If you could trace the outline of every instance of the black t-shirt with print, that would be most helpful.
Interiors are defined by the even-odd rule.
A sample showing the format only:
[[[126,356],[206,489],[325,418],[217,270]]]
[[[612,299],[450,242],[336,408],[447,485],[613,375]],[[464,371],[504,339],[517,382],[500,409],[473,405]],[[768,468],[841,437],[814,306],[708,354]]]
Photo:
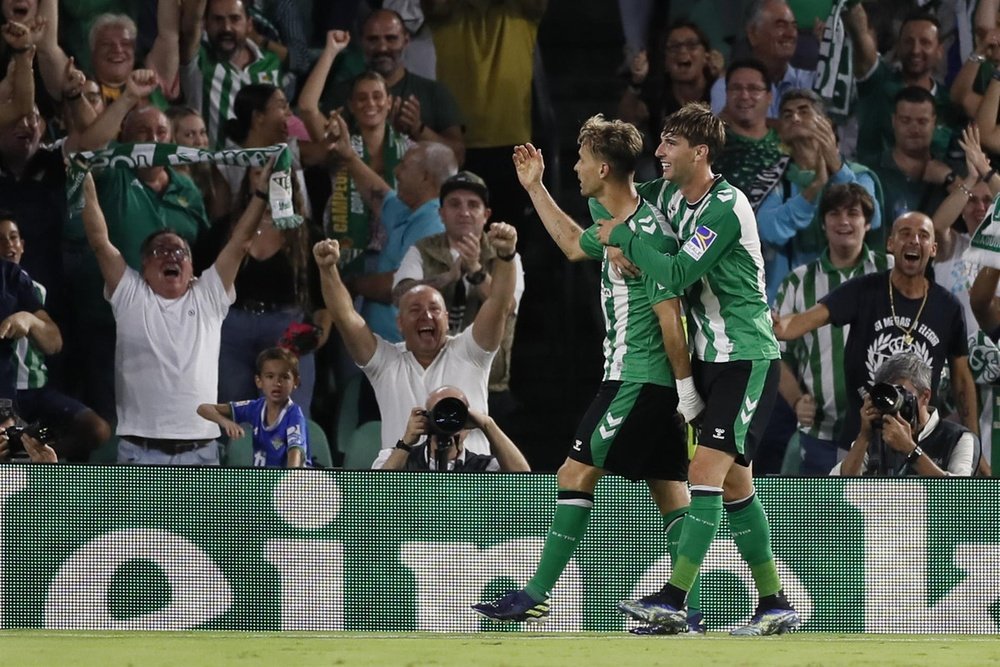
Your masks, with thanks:
[[[894,322],[889,296],[889,271],[857,277],[836,288],[820,300],[830,311],[830,323],[836,326],[850,326],[846,344],[844,377],[848,403],[840,445],[847,448],[856,437],[860,427],[860,410],[863,400],[863,391],[872,385],[875,372],[885,360],[901,352],[915,352],[932,368],[932,396],[936,397],[941,374],[951,358],[968,356],[968,342],[962,307],[957,299],[937,283],[930,281],[926,304],[921,311],[922,298],[909,299],[893,287],[893,299],[896,317]],[[912,342],[905,341],[906,331],[910,331]]]

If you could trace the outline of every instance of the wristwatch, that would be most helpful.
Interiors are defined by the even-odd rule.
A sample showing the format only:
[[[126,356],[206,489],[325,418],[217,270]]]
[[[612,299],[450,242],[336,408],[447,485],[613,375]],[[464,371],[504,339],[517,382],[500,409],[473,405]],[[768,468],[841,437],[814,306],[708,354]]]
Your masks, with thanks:
[[[465,278],[469,284],[476,286],[484,282],[487,275],[483,267],[477,271],[467,274]]]
[[[924,453],[918,444],[909,454],[906,459],[906,464],[912,464],[917,458],[922,457]]]

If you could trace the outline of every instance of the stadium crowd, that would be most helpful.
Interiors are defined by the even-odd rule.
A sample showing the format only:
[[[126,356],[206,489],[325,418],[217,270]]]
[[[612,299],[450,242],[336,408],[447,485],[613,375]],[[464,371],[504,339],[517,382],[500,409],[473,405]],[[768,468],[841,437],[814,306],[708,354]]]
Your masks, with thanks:
[[[526,470],[529,464],[503,431],[516,429],[518,399],[511,383],[511,353],[530,332],[518,316],[522,294],[534,289],[525,235],[546,220],[538,193],[519,179],[511,157],[533,160],[542,69],[536,43],[547,0],[352,0],[2,0],[0,111],[0,399],[9,399],[22,424],[47,426],[45,442],[30,436],[28,455],[46,445],[68,462],[383,466],[402,467],[427,430],[433,391],[452,384],[475,416],[451,448],[452,468],[493,453],[502,469]],[[885,415],[899,474],[989,475],[994,423],[1000,418],[992,387],[1000,378],[998,266],[965,251],[989,245],[1000,182],[1000,1],[708,0],[697,3],[619,0],[624,39],[619,98],[606,100],[605,115],[636,125],[642,140],[635,181],[661,177],[661,132],[670,114],[703,102],[725,125],[725,145],[711,159],[712,171],[743,192],[754,215],[762,292],[780,345],[778,399],[754,452],[754,474],[843,474],[863,468],[856,444],[873,439],[870,385],[905,380],[920,398],[909,422]],[[552,237],[569,259],[603,258],[605,278],[640,275],[639,260],[577,230]],[[688,380],[690,368],[670,357],[665,384],[677,382],[682,418],[698,426],[702,401]],[[732,352],[731,341],[689,332],[691,352],[707,363]],[[608,169],[577,163],[582,195],[595,201]],[[952,446],[920,444],[944,421],[956,424]],[[911,354],[912,377],[878,372],[884,361]],[[640,186],[644,204],[671,220],[668,200]],[[253,460],[236,457],[234,441],[252,440]],[[678,287],[674,314],[698,298]],[[711,16],[746,16],[736,30]],[[673,229],[673,254],[690,239]]]

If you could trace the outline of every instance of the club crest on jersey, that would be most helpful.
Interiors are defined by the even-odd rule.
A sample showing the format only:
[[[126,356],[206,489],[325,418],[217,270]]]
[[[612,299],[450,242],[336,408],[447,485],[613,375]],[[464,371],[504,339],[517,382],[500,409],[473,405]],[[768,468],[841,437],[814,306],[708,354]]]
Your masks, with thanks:
[[[697,261],[701,259],[704,254],[716,240],[718,234],[705,226],[700,226],[695,229],[694,235],[689,238],[682,247],[682,250]]]

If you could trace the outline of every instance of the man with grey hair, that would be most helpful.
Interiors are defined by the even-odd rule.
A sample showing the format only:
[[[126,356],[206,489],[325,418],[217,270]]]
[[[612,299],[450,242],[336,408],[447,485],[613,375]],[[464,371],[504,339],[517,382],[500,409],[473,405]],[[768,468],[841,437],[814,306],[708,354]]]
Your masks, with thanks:
[[[790,62],[796,50],[798,35],[795,17],[786,0],[754,0],[747,8],[746,34],[750,47],[750,55],[765,64],[772,82],[772,101],[768,111],[768,118],[777,118],[779,114],[779,103],[785,92],[794,88],[811,89],[816,76],[815,72],[791,67]],[[719,77],[711,88],[711,106],[713,113],[720,113],[726,103],[726,82],[724,77]]]
[[[875,385],[865,398],[861,410],[861,429],[846,457],[831,470],[831,475],[850,476],[868,475],[944,477],[949,476],[971,476],[976,469],[980,453],[978,438],[962,425],[941,418],[939,410],[929,406],[931,395],[931,368],[916,353],[901,353],[885,361],[874,376]]]
[[[771,171],[780,175],[771,185],[771,189],[763,198],[757,210],[758,227],[765,252],[765,274],[768,302],[773,302],[781,283],[791,270],[817,259],[826,246],[822,223],[818,215],[819,202],[826,187],[835,184],[858,183],[871,195],[876,204],[870,223],[872,230],[881,228],[881,189],[877,176],[865,166],[842,159],[832,124],[826,115],[820,98],[810,90],[797,88],[787,91],[781,99],[777,130],[779,138],[788,150]]]
[[[393,277],[408,249],[419,240],[445,231],[440,215],[439,191],[446,180],[458,172],[454,153],[447,145],[436,142],[419,142],[410,148],[395,169],[396,189],[391,188],[380,175],[370,168],[352,148],[345,121],[338,116],[334,120],[338,125],[333,135],[337,137],[332,151],[356,183],[357,190],[378,219],[375,226],[380,226],[384,240],[372,267],[363,274],[344,276],[344,282],[352,294],[365,298],[359,311],[373,331],[392,344],[403,339],[396,323],[397,308],[393,303]]]

